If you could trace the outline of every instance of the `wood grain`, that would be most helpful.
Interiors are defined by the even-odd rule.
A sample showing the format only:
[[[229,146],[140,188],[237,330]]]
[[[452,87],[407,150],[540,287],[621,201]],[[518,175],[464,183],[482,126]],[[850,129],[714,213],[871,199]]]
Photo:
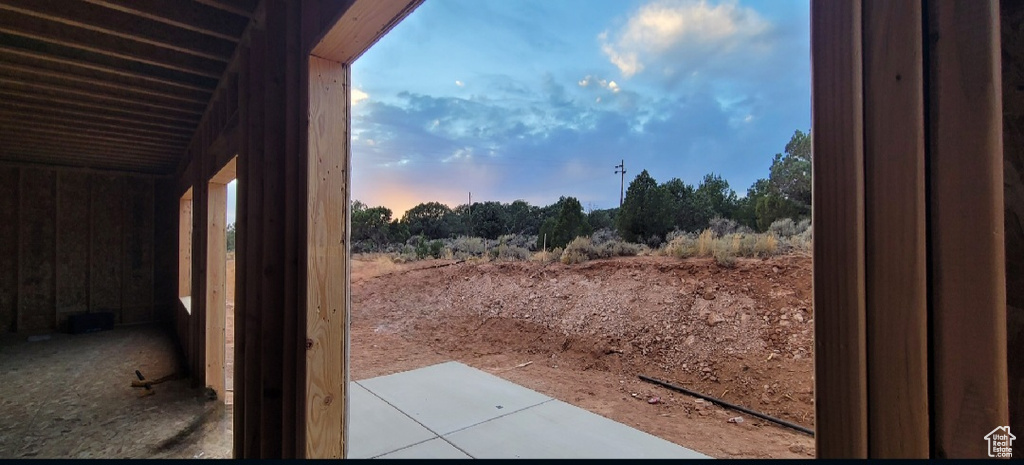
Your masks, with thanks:
[[[929,454],[926,239],[926,210],[924,168],[924,103],[922,10],[919,1],[864,0],[864,109],[866,222],[865,251],[867,341],[868,355],[869,453],[872,458],[927,458]]]
[[[356,0],[344,12],[340,18],[334,23],[312,50],[311,55],[332,61],[350,64],[421,4],[423,0]]]
[[[965,439],[984,436],[997,426],[1008,423],[1006,332],[1006,297],[1003,201],[1003,166],[999,7],[996,1],[964,0],[928,1],[929,75],[928,181],[930,185],[930,251],[932,343],[933,357],[933,455],[942,458],[987,457],[985,442]]]
[[[348,324],[350,307],[348,242],[350,149],[349,144],[349,88],[350,68],[340,63],[311,56],[309,60],[309,152],[307,241],[308,245],[307,292],[306,413],[306,458],[344,458],[346,453],[348,358]]]
[[[818,458],[861,458],[867,456],[867,393],[865,313],[863,98],[862,37],[861,33],[862,5],[860,1],[838,2],[814,0],[811,5],[813,167],[813,196],[814,254],[813,265],[815,322],[816,441]]]
[[[206,348],[205,355],[207,384],[217,392],[219,399],[223,400],[225,396],[226,292],[226,235],[227,185],[211,181],[208,186],[207,245],[206,310]]]

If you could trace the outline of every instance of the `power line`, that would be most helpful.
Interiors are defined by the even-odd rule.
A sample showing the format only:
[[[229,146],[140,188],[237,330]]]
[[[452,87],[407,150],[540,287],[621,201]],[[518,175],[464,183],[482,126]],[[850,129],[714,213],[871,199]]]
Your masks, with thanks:
[[[624,159],[620,160],[620,165],[615,166],[616,169],[615,174],[621,174],[620,183],[620,204],[619,208],[621,209],[623,203],[624,185],[624,177],[626,170],[624,163]]]

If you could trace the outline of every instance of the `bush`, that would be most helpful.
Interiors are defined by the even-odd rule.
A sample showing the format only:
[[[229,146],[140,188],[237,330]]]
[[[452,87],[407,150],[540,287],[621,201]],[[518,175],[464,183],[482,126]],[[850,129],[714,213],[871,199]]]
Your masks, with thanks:
[[[580,236],[572,240],[565,248],[561,255],[560,259],[563,264],[573,264],[585,262],[598,255],[597,249],[593,245],[589,237]]]
[[[769,232],[774,234],[779,238],[784,239],[803,234],[810,229],[811,223],[809,219],[803,219],[797,222],[790,218],[784,218],[774,221],[769,227]]]
[[[610,241],[604,243],[597,247],[597,253],[600,258],[607,258],[625,256],[635,256],[641,251],[642,247],[641,245],[620,241]]]
[[[767,257],[775,254],[778,248],[778,241],[773,233],[759,235],[754,247],[754,255],[760,257]]]
[[[449,245],[453,258],[460,260],[477,257],[482,257],[487,251],[487,247],[484,238],[461,236],[451,241]]]
[[[731,267],[735,266],[736,260],[735,254],[732,250],[732,244],[728,241],[724,240],[720,240],[716,242],[713,251],[713,257],[718,264],[725,267]]]
[[[696,236],[691,233],[683,233],[672,238],[665,248],[666,254],[680,258],[689,258],[697,255],[697,243]]]
[[[696,256],[707,257],[712,256],[714,247],[715,238],[713,232],[709,229],[705,229],[698,237],[696,243]]]
[[[739,231],[740,226],[735,220],[719,217],[715,217],[710,220],[708,229],[709,229],[718,237],[723,237],[727,235],[733,234]]]

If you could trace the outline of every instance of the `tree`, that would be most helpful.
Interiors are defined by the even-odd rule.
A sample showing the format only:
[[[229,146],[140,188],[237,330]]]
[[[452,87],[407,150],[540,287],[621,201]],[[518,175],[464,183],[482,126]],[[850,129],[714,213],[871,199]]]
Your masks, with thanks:
[[[641,242],[653,237],[663,237],[671,228],[673,222],[670,215],[671,204],[667,189],[660,187],[647,171],[643,170],[630,184],[627,190],[625,198],[616,218],[616,224],[620,235],[626,240],[632,242]]]
[[[541,209],[531,205],[523,200],[516,200],[509,204],[506,208],[509,220],[509,233],[525,235],[534,235],[538,234],[541,223]]]
[[[672,218],[672,226],[683,231],[699,231],[706,227],[711,217],[707,207],[699,203],[693,186],[685,183],[676,177],[661,185],[670,199],[669,211]]]
[[[811,135],[797,130],[785,147],[785,154],[776,154],[771,165],[769,180],[771,191],[792,205],[788,206],[799,216],[810,215],[812,190],[811,173],[812,154],[811,145]]]
[[[719,175],[712,173],[706,175],[695,191],[696,203],[699,208],[703,208],[708,216],[707,221],[714,217],[733,218],[737,203],[737,197],[734,191],[730,187],[728,182]]]
[[[496,239],[500,236],[509,232],[509,216],[505,206],[498,202],[492,201],[486,202],[474,203],[472,209],[472,224],[471,235],[488,239]]]
[[[592,210],[587,216],[588,222],[594,230],[607,229],[615,229],[615,220],[618,210],[617,208],[612,208],[610,209],[602,209]]]
[[[235,223],[232,223],[227,226],[226,231],[226,251],[235,251],[236,232],[236,228]]]
[[[366,242],[376,247],[380,247],[392,241],[390,221],[393,212],[386,207],[380,206],[371,208],[358,201],[354,201],[352,205],[351,218],[351,238],[353,242]]]
[[[555,205],[557,209],[557,215],[546,220],[539,230],[542,243],[546,234],[547,247],[564,247],[578,236],[588,236],[593,232],[580,203],[575,197],[561,197]]]
[[[422,235],[432,239],[449,238],[452,234],[451,215],[452,209],[445,205],[438,202],[427,202],[415,206],[404,214],[401,221],[405,224],[409,231],[410,235]]]

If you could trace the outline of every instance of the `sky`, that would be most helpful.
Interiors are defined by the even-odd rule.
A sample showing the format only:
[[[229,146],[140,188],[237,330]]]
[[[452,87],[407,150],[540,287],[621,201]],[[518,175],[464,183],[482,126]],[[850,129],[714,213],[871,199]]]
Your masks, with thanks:
[[[766,177],[773,155],[782,151],[795,130],[810,130],[809,0],[427,0],[353,63],[352,70],[352,199],[393,209],[395,219],[417,204],[434,200],[453,206],[466,203],[471,192],[473,202],[525,200],[535,205],[548,205],[564,195],[577,197],[586,209],[618,207],[621,180],[614,166],[625,163],[627,184],[645,168],[660,183],[676,177],[696,186],[707,172],[722,175],[741,197],[757,178]]]

